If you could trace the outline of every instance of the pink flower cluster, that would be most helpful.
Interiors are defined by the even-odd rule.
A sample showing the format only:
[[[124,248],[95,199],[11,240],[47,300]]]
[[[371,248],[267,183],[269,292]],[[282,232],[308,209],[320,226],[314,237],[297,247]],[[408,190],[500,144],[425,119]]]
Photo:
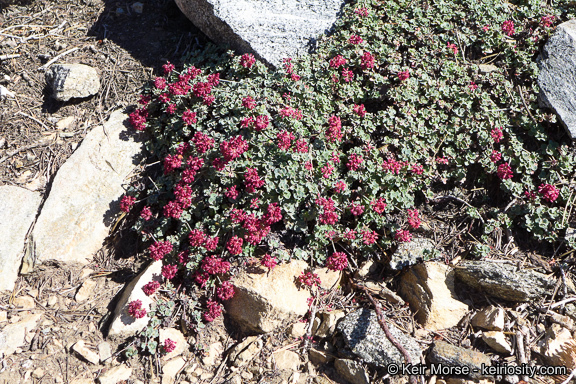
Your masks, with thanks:
[[[163,258],[173,250],[173,248],[172,244],[168,241],[156,241],[156,242],[152,244],[149,248],[151,258],[156,261],[163,259]]]
[[[352,34],[348,41],[349,41],[350,44],[356,45],[361,44],[363,43],[363,39],[359,36],[354,34]]]
[[[341,180],[337,181],[334,187],[334,191],[337,193],[340,193],[344,191],[345,190],[347,186],[345,182]]]
[[[133,317],[137,319],[145,317],[147,313],[146,309],[142,308],[142,301],[140,300],[135,300],[131,302],[130,301],[128,308],[128,314]]]
[[[302,273],[297,279],[300,284],[310,287],[314,285],[320,285],[321,281],[317,274],[309,271],[307,272],[302,272]]]
[[[404,71],[398,73],[398,77],[400,81],[404,81],[408,79],[410,76],[409,70],[408,69]]]
[[[139,131],[144,131],[146,127],[146,123],[148,115],[148,111],[144,108],[141,108],[136,110],[129,115],[129,121],[130,123],[133,128]]]
[[[417,229],[419,228],[421,224],[421,220],[419,217],[419,213],[417,209],[415,209],[409,210],[411,209],[407,210],[408,218],[408,225],[413,229]]]
[[[490,133],[492,138],[495,143],[499,143],[503,138],[503,134],[502,129],[501,127],[497,127],[493,129],[492,129]]]
[[[124,212],[128,213],[135,202],[135,198],[132,196],[126,195],[121,199],[120,206],[120,210]]]
[[[182,156],[180,155],[174,154],[176,155],[167,155],[164,160],[163,164],[164,168],[164,174],[166,175],[170,173],[174,170],[180,168],[182,165]]]
[[[162,266],[162,275],[165,279],[169,280],[173,279],[176,275],[178,268],[179,267],[176,265],[167,264]]]
[[[494,163],[496,163],[502,159],[502,154],[499,152],[495,150],[493,150],[490,156],[490,160]]]
[[[456,45],[452,43],[448,42],[447,47],[453,51],[454,55],[457,55],[458,53],[458,49]]]
[[[412,240],[412,236],[408,230],[401,230],[401,229],[396,232],[394,237],[396,241],[401,242],[409,242]]]
[[[368,9],[365,7],[359,7],[354,10],[354,13],[361,17],[367,17],[369,13]]]
[[[201,132],[196,132],[192,138],[191,140],[192,142],[195,146],[196,150],[199,154],[203,154],[214,146],[215,141],[207,135]]]
[[[357,114],[358,116],[363,117],[365,116],[366,112],[365,106],[363,104],[357,105],[355,104],[353,108],[353,112]]]
[[[280,116],[283,118],[293,118],[297,120],[301,120],[303,117],[302,113],[300,110],[287,106],[279,111]]]
[[[403,166],[407,164],[406,163],[398,161],[391,157],[387,158],[389,159],[383,161],[382,166],[382,168],[386,171],[392,172],[394,174],[398,175]]]
[[[194,157],[190,157],[187,162],[186,166],[182,174],[182,182],[187,183],[192,183],[194,180],[197,172],[201,169],[204,164],[204,160],[202,158]],[[201,145],[210,145],[209,138],[207,141]]]
[[[375,231],[367,229],[368,230],[365,230],[361,231],[363,238],[363,243],[366,245],[371,245],[375,243],[378,237],[378,235]]]
[[[152,214],[151,210],[149,206],[146,206],[141,210],[140,217],[147,221],[151,219],[152,215]]]
[[[376,200],[371,202],[372,209],[376,212],[376,213],[381,214],[384,212],[387,205],[385,202],[384,198],[379,198]]]
[[[203,319],[207,322],[212,322],[222,314],[222,305],[217,302],[212,300],[207,302],[207,306],[208,310],[202,314]]]
[[[249,193],[252,193],[256,191],[256,189],[261,188],[266,183],[259,177],[258,172],[255,168],[246,168],[244,175],[246,191]]]
[[[348,264],[347,258],[345,254],[342,252],[335,252],[327,259],[326,266],[329,270],[336,271],[341,271],[347,268]]]
[[[256,105],[255,101],[252,97],[248,96],[246,97],[244,97],[242,101],[242,106],[250,110],[254,109]]]
[[[333,57],[329,62],[330,67],[336,69],[340,67],[340,66],[344,66],[347,62],[345,58],[341,55],[336,55],[338,56]]]
[[[363,159],[361,155],[354,153],[350,155],[348,162],[346,165],[349,170],[355,171],[359,169],[363,161]]]
[[[254,55],[252,54],[243,54],[240,59],[240,65],[241,65],[246,68],[250,69],[255,62],[256,61]]]
[[[159,289],[160,285],[161,284],[157,281],[154,280],[149,282],[142,287],[143,292],[148,296],[155,294],[155,292]]]
[[[232,236],[234,237],[230,238],[226,246],[227,250],[233,255],[240,255],[242,252],[243,239],[237,236]]]
[[[498,166],[497,170],[497,174],[499,178],[503,180],[510,179],[513,177],[513,172],[509,164],[507,163],[503,163]]]
[[[341,128],[342,128],[340,118],[336,116],[330,116],[328,120],[329,124],[329,128],[326,132],[326,136],[330,142],[341,141],[343,136]]]
[[[559,196],[559,191],[557,187],[553,185],[549,184],[541,184],[538,188],[538,192],[542,195],[545,200],[549,202],[554,202]]]
[[[235,293],[234,286],[231,282],[227,281],[225,281],[216,290],[218,298],[223,301],[229,300],[233,297]]]
[[[350,209],[351,213],[355,216],[360,216],[364,211],[364,206],[359,203],[353,202],[350,205]]]
[[[502,30],[507,36],[511,36],[515,34],[514,22],[511,20],[507,20],[503,22],[502,26]]]
[[[261,261],[261,265],[267,268],[268,268],[269,271],[273,269],[277,264],[277,259],[273,257],[269,254],[265,254],[262,258]]]
[[[295,137],[291,132],[287,132],[285,129],[277,134],[277,140],[278,140],[277,144],[279,149],[284,150],[288,150],[292,143],[292,142],[295,138]]]
[[[166,338],[162,346],[162,349],[164,353],[169,353],[175,350],[176,348],[177,343],[174,341],[168,338]]]
[[[320,224],[324,224],[333,225],[337,223],[339,219],[339,215],[335,211],[335,202],[330,198],[320,198],[316,200],[316,204],[323,208],[323,212],[319,216],[319,220]]]

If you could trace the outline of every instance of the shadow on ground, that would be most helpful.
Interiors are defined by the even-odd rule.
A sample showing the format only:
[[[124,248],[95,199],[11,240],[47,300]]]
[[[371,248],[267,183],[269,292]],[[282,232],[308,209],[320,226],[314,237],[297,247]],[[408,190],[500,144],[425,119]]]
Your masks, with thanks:
[[[106,39],[110,40],[128,52],[145,67],[153,67],[157,72],[166,61],[181,65],[181,59],[184,54],[191,50],[202,46],[208,41],[207,37],[184,16],[173,0],[121,1],[104,0],[105,8],[87,34],[101,40]],[[141,13],[137,13],[138,3],[142,4]]]

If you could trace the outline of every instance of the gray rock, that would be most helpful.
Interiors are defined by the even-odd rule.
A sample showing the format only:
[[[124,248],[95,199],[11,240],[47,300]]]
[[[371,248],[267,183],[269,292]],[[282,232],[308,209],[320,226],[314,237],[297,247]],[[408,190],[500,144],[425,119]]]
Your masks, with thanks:
[[[553,109],[557,114],[573,140],[576,136],[576,20],[570,20],[558,26],[555,33],[550,37],[537,61],[539,68],[538,84],[540,88],[539,100],[541,105]]]
[[[367,363],[373,363],[381,367],[384,367],[389,364],[400,364],[405,363],[404,357],[398,349],[388,339],[378,323],[376,312],[367,308],[363,308],[349,314],[341,320],[337,327],[337,329],[343,336],[347,346],[354,354]],[[421,354],[421,350],[419,345],[415,339],[405,334],[391,323],[387,323],[392,335],[408,352],[414,365],[420,363]]]
[[[346,380],[353,384],[369,384],[370,382],[368,375],[366,371],[362,365],[357,362],[352,360],[342,359],[336,359],[334,365],[337,372]]]
[[[470,377],[476,379],[483,378],[481,372],[482,364],[490,366],[491,364],[491,359],[486,355],[482,353],[460,347],[455,346],[443,341],[435,341],[428,355],[429,362],[435,364],[441,364],[445,366],[465,366],[469,367],[471,372]],[[478,369],[478,373],[474,371]]]
[[[60,101],[67,101],[73,98],[82,98],[94,95],[99,91],[100,85],[99,74],[95,68],[81,64],[55,64],[46,73],[46,78],[47,82],[52,88],[54,98]]]
[[[466,284],[484,292],[488,295],[510,301],[517,302],[523,302],[535,299],[549,292],[555,286],[555,281],[549,278],[545,275],[532,270],[520,270],[514,265],[498,263],[494,263],[487,261],[466,261],[459,264],[455,268],[456,277]]]
[[[0,187],[0,237],[2,240],[0,243],[0,291],[9,291],[13,290],[21,263],[24,249],[24,242],[31,225],[35,218],[42,198],[40,194],[18,187],[6,185]]]
[[[94,128],[89,132],[80,146],[60,168],[55,176],[49,196],[45,202],[32,233],[33,249],[24,256],[22,274],[31,271],[36,263],[52,259],[64,262],[86,264],[101,247],[114,221],[115,216],[119,211],[119,201],[124,192],[123,185],[136,166],[141,150],[141,144],[127,135],[124,122],[128,116],[118,111],[113,113],[105,124]]]
[[[252,52],[266,62],[275,66],[280,66],[283,59],[301,56],[309,52],[310,48],[315,45],[315,39],[331,29],[345,1],[341,0],[176,0],[177,5],[190,20],[211,39],[217,43],[228,44],[241,53]]]
[[[478,68],[481,74],[487,74],[493,72],[498,71],[498,67],[494,65],[488,64],[480,64],[479,63]]]
[[[409,242],[401,243],[391,257],[389,264],[389,268],[395,271],[399,271],[406,267],[414,265],[420,262],[424,259],[424,250],[434,250],[434,244],[431,240],[424,238],[416,238]]]

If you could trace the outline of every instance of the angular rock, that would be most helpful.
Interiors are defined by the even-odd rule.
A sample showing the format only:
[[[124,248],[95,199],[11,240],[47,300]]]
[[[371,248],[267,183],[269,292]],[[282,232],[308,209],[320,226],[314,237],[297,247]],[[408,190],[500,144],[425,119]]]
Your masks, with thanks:
[[[24,345],[26,341],[26,337],[34,334],[34,331],[43,315],[41,314],[31,314],[26,316],[19,321],[13,324],[6,325],[0,333],[0,356],[2,355],[7,356],[13,354],[16,350]]]
[[[571,333],[568,329],[564,328],[558,324],[553,324],[546,331],[544,339],[539,342],[538,345],[540,352],[547,364],[555,366],[565,366],[569,369],[573,369],[576,368],[576,342],[573,338]]]
[[[504,330],[505,320],[504,316],[505,312],[503,308],[492,306],[488,306],[490,307],[485,308],[474,315],[471,320],[471,325],[487,330],[500,331]]]
[[[345,312],[342,310],[335,310],[331,311],[323,311],[318,314],[321,317],[322,321],[319,327],[314,333],[315,336],[322,337],[327,337],[333,334],[335,330],[338,321],[345,316]]]
[[[300,359],[298,354],[292,351],[286,350],[276,352],[273,354],[276,366],[279,370],[286,370],[297,371],[300,364]]]
[[[306,333],[306,331],[307,323],[297,322],[293,324],[288,328],[288,333],[291,337],[296,338],[303,337]]]
[[[87,135],[80,146],[60,168],[55,177],[48,197],[39,216],[32,234],[33,250],[24,256],[23,270],[31,271],[35,263],[53,259],[64,262],[86,264],[101,247],[113,224],[115,215],[119,212],[119,199],[124,193],[123,186],[129,174],[134,170],[141,151],[141,143],[137,142],[131,137],[127,137],[125,121],[128,116],[117,110],[104,125],[93,128]]]
[[[444,264],[433,262],[429,262],[413,266],[402,276],[400,284],[400,294],[411,306],[419,323],[426,328],[434,331],[454,327],[465,316],[468,311],[468,306],[457,299],[454,287],[454,273],[451,268]]]
[[[87,300],[91,297],[94,292],[97,283],[95,280],[91,279],[86,279],[78,290],[75,296],[75,300],[79,303],[83,302]]]
[[[20,309],[29,310],[34,309],[36,305],[33,297],[29,296],[25,295],[27,296],[21,296],[14,299],[13,303],[16,308]]]
[[[543,274],[532,270],[518,269],[516,265],[497,263],[493,263],[486,261],[463,261],[455,269],[456,278],[468,285],[487,294],[487,295],[514,302],[523,302],[533,300],[551,291],[554,287],[555,281]]]
[[[573,19],[559,25],[544,47],[541,55],[537,61],[539,67],[538,84],[540,89],[539,100],[541,105],[552,109],[557,113],[572,139],[576,138],[576,99],[574,95],[576,91],[576,20]]]
[[[486,344],[497,352],[506,354],[510,355],[512,351],[511,347],[503,332],[499,331],[488,331],[482,333],[482,338]]]
[[[15,285],[23,254],[26,236],[36,216],[42,197],[39,193],[29,191],[23,188],[6,185],[0,187],[0,237],[2,240],[0,243],[0,291],[12,291]]]
[[[262,345],[262,341],[256,336],[250,336],[245,338],[242,342],[231,348],[229,352],[229,360],[234,367],[241,367],[245,365],[254,358],[255,355],[261,351]]]
[[[189,19],[212,40],[220,44],[228,44],[241,53],[251,52],[265,61],[277,67],[281,65],[284,58],[291,58],[304,55],[315,45],[315,41],[319,36],[332,28],[337,16],[345,2],[344,0],[303,0],[299,1],[275,0],[176,0],[176,4]]]
[[[309,351],[309,355],[310,361],[315,364],[319,365],[328,363],[333,360],[334,360],[335,357],[331,354],[326,351],[316,350],[318,349],[311,348]]]
[[[137,319],[128,314],[128,309],[129,303],[135,300],[140,300],[144,309],[148,312],[153,301],[152,296],[148,296],[142,291],[142,287],[149,282],[154,280],[161,283],[162,279],[161,271],[162,265],[162,259],[154,262],[148,266],[135,278],[127,285],[119,300],[114,313],[112,322],[109,329],[108,336],[115,336],[126,337],[132,335],[139,331],[147,325],[149,320],[149,316]]]
[[[177,357],[173,359],[166,362],[162,369],[163,373],[162,378],[162,384],[172,384],[176,381],[176,376],[181,369],[185,366],[186,362],[182,357]]]
[[[206,366],[208,367],[216,365],[217,362],[220,358],[224,349],[224,348],[221,342],[216,342],[209,345],[207,355],[204,355],[202,359],[202,363]]]
[[[343,336],[347,346],[352,352],[366,362],[375,364],[381,367],[384,367],[389,364],[401,364],[405,362],[404,356],[401,353],[388,339],[378,323],[375,311],[365,308],[363,308],[349,314],[339,322],[337,329]],[[394,325],[388,322],[391,335],[407,350],[413,363],[416,364],[420,362],[421,354],[420,346],[415,339],[405,334]]]
[[[85,341],[81,340],[77,342],[72,346],[72,350],[75,352],[87,361],[95,365],[99,363],[100,359],[99,355],[95,352],[85,346]]]
[[[312,271],[317,274],[321,282],[320,287],[324,289],[329,290],[333,288],[338,285],[341,279],[342,275],[342,271],[332,271],[327,268],[317,268]]]
[[[100,362],[103,363],[105,362],[112,357],[112,347],[110,343],[106,342],[101,342],[103,343],[98,344],[98,353]]]
[[[388,288],[384,282],[380,282],[366,281],[363,285],[369,290],[372,295],[375,295],[387,300],[393,304],[399,304],[404,305],[405,303],[403,299],[394,292]]]
[[[266,333],[272,331],[284,322],[304,315],[308,310],[307,300],[311,296],[307,289],[297,287],[296,278],[308,267],[304,261],[295,260],[287,264],[278,265],[268,273],[252,273],[242,272],[234,279],[235,291],[234,297],[225,303],[227,313],[246,332]]]
[[[368,375],[366,371],[363,366],[359,363],[355,361],[346,359],[336,359],[334,365],[337,372],[346,380],[353,384],[368,384],[370,383]]]
[[[374,273],[378,270],[379,264],[375,263],[374,260],[370,259],[365,261],[361,263],[359,267],[355,272],[354,277],[358,279],[363,279],[370,275]]]
[[[489,366],[491,365],[491,359],[485,354],[460,347],[455,346],[443,341],[435,341],[428,355],[428,359],[430,363],[439,364],[446,366],[469,366],[471,374],[469,376],[475,379],[489,378],[489,376],[484,377],[481,373],[482,364]]]
[[[424,238],[416,238],[412,240],[413,241],[401,243],[391,257],[389,264],[389,268],[394,271],[399,271],[406,267],[415,265],[424,260],[425,250],[434,250],[434,244],[431,240]]]
[[[99,376],[98,380],[100,384],[116,384],[121,381],[125,381],[129,379],[132,373],[132,368],[128,368],[125,364],[121,364],[121,365],[111,368]]]
[[[94,95],[99,91],[100,85],[100,81],[98,71],[94,68],[87,65],[79,64],[55,64],[46,73],[46,80],[52,89],[54,98],[60,101],[67,101],[73,98],[82,98]]]
[[[159,332],[160,343],[163,344],[167,338],[177,343],[174,350],[162,357],[165,360],[169,360],[175,357],[180,355],[187,350],[188,345],[186,339],[180,330],[172,328],[162,328]]]

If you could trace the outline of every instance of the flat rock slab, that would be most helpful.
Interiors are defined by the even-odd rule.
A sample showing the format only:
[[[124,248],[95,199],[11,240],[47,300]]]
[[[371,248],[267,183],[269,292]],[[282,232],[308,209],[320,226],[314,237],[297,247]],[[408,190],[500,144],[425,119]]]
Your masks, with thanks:
[[[42,209],[32,234],[33,250],[24,257],[22,273],[28,272],[33,269],[34,264],[53,259],[64,262],[86,264],[101,247],[119,211],[119,199],[124,193],[123,185],[136,166],[141,150],[141,143],[134,140],[134,135],[126,131],[125,121],[127,117],[124,113],[118,111],[113,113],[105,124],[94,128],[89,132],[80,146],[61,167],[54,178],[50,193]]]
[[[7,185],[0,187],[0,237],[2,240],[0,243],[0,291],[9,291],[13,290],[21,263],[24,249],[24,242],[27,234],[35,218],[42,199],[41,195],[36,192],[32,192],[23,188]]]
[[[541,55],[538,60],[539,71],[538,84],[540,88],[539,98],[541,105],[552,109],[557,113],[572,139],[576,138],[576,20],[571,20],[559,25],[544,47]]]
[[[252,52],[264,61],[277,67],[281,65],[284,58],[293,58],[307,54],[314,45],[317,38],[331,29],[345,1],[341,0],[176,0],[177,5],[190,20],[211,39],[217,43],[228,44],[241,53]]]
[[[341,320],[337,327],[337,329],[343,336],[347,346],[356,355],[365,362],[375,364],[381,367],[385,367],[389,364],[401,364],[405,362],[404,356],[401,353],[390,341],[378,323],[376,312],[367,308],[363,308],[349,314]],[[408,352],[414,365],[420,363],[421,353],[420,344],[413,338],[405,334],[393,324],[387,323],[392,335]]]
[[[61,101],[67,101],[73,98],[83,98],[91,96],[95,94],[99,91],[100,85],[99,75],[96,69],[87,65],[79,64],[55,64],[46,73],[46,78],[47,82],[52,88],[54,99]]]
[[[555,285],[555,281],[549,278],[544,274],[531,270],[518,269],[516,265],[488,262],[490,261],[466,261],[459,264],[455,268],[455,273],[456,277],[466,284],[491,296],[514,302],[524,302],[532,300],[552,291]]]

